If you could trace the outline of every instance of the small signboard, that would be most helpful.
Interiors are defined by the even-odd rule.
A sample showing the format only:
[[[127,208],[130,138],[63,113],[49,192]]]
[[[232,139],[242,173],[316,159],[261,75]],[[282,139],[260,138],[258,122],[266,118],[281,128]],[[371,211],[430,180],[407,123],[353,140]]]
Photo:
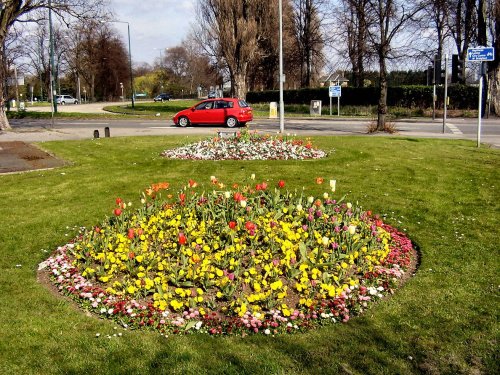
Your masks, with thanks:
[[[467,60],[470,61],[494,61],[494,48],[492,47],[478,47],[474,48],[468,48],[467,51]]]
[[[341,87],[340,85],[337,85],[333,86],[329,86],[329,97],[341,97]]]

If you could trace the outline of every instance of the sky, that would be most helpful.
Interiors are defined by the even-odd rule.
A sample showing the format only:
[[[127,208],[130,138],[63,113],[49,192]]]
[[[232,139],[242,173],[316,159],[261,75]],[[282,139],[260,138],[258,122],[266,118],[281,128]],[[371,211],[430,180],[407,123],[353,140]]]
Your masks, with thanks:
[[[196,0],[108,0],[115,20],[130,22],[130,34],[133,65],[143,62],[151,64],[160,58],[160,50],[164,51],[167,48],[180,45],[191,29],[191,24],[195,22],[195,16]],[[115,23],[114,27],[123,37],[128,46],[127,29],[126,24]]]

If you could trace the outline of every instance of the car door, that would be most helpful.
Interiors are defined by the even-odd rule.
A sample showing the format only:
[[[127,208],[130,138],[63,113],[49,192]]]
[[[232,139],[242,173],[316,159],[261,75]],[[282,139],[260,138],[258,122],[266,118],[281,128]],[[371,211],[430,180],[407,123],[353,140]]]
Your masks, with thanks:
[[[191,123],[205,124],[209,124],[213,123],[212,120],[213,112],[212,114],[214,102],[213,100],[208,100],[202,102],[194,107],[194,109],[191,113],[189,117]]]
[[[211,124],[223,124],[225,123],[227,104],[227,102],[219,99],[214,102],[214,108],[212,111],[211,116],[212,120]]]

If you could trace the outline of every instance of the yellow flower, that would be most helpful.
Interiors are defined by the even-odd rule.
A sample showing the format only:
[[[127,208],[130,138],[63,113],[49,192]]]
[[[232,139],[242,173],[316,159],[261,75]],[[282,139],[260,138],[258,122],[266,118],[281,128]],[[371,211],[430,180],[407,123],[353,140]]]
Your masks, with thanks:
[[[172,300],[170,303],[170,304],[174,310],[178,310],[183,307],[183,303],[176,300]]]
[[[272,290],[276,290],[282,288],[283,284],[281,280],[277,280],[277,281],[270,284],[270,286]]]
[[[260,292],[261,290],[261,285],[258,283],[254,283],[253,287],[256,292]]]

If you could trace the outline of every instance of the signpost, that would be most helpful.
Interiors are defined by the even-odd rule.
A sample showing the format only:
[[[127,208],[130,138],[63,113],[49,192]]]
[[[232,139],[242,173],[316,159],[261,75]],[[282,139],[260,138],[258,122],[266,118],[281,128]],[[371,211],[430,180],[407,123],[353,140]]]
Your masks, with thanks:
[[[467,61],[477,61],[481,62],[481,69],[479,81],[479,93],[478,116],[477,141],[477,147],[480,148],[481,124],[481,111],[482,105],[483,77],[485,69],[484,62],[489,61],[494,61],[494,47],[478,47],[474,48],[468,48],[467,53]]]
[[[470,61],[494,61],[494,48],[492,47],[478,47],[474,48],[468,48],[467,53],[467,60]]]
[[[333,86],[329,86],[330,107],[330,115],[332,115],[332,97],[337,97],[338,111],[338,116],[340,116],[340,104],[341,90],[341,86],[339,85],[331,85]]]

